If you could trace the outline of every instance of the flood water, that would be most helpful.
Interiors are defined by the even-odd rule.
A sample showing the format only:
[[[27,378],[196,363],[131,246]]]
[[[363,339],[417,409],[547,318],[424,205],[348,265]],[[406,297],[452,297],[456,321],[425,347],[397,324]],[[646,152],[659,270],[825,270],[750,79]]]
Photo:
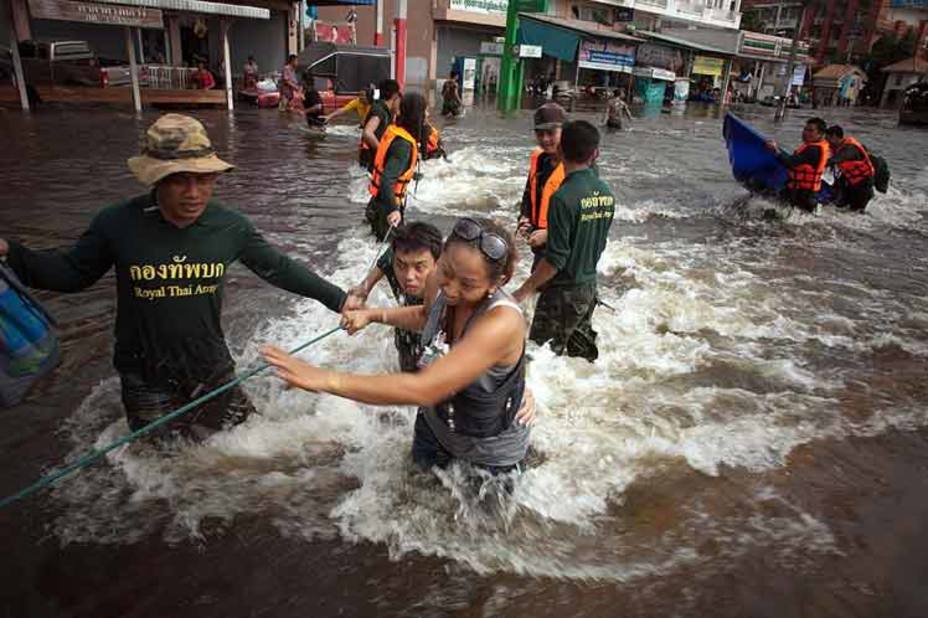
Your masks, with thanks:
[[[895,115],[871,110],[823,110],[891,164],[894,183],[861,217],[825,210],[819,217],[793,213],[775,222],[762,218],[767,202],[751,199],[731,180],[718,111],[696,106],[683,115],[652,115],[604,138],[599,168],[617,195],[617,217],[601,264],[600,359],[593,365],[530,345],[529,381],[541,408],[533,439],[542,461],[519,478],[512,497],[491,510],[474,498],[457,468],[437,476],[415,472],[409,458],[414,410],[370,408],[328,396],[285,391],[274,377],[258,377],[246,385],[261,415],[203,445],[164,454],[136,444],[49,490],[0,512],[0,616],[928,616],[928,474],[928,132],[896,127]],[[246,213],[273,242],[343,286],[359,282],[376,249],[362,221],[367,188],[354,163],[356,133],[346,125],[315,137],[278,111],[199,112],[221,155],[239,166],[219,183],[218,197]],[[98,208],[141,191],[124,166],[154,115],[62,107],[27,116],[0,111],[0,234],[43,248],[74,241]],[[62,323],[63,363],[22,405],[0,412],[0,494],[8,495],[50,468],[126,433],[111,356],[115,289],[111,274],[80,295],[40,294]],[[426,163],[408,217],[433,221],[446,231],[455,215],[488,215],[514,224],[532,142],[529,113],[507,120],[479,108],[444,128],[451,161]],[[251,363],[264,342],[292,347],[337,324],[337,318],[315,303],[272,288],[236,265],[226,286],[225,330],[240,367]],[[396,369],[391,332],[373,326],[354,338],[336,334],[305,353],[316,363],[368,373]],[[796,145],[807,111],[793,111],[783,124],[773,125],[771,108],[752,108],[743,115],[786,145]],[[386,289],[377,289],[370,303],[389,304]]]

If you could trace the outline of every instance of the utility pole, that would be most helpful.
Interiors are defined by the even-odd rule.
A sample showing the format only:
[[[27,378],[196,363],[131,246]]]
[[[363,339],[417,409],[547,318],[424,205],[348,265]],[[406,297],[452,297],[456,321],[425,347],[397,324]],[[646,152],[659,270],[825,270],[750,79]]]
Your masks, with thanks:
[[[795,71],[795,67],[799,40],[805,19],[805,13],[808,8],[808,2],[804,2],[802,11],[794,33],[787,67],[786,84],[780,101],[775,113],[774,122],[780,122],[785,116],[787,101],[792,88],[793,75]]]
[[[505,113],[514,110],[522,87],[519,68],[519,61],[514,54],[518,24],[519,0],[509,0],[507,10],[507,16],[504,47],[500,71],[500,84],[497,104],[499,110]]]
[[[398,0],[397,7],[397,14],[394,22],[395,30],[395,79],[399,84],[401,89],[405,89],[405,76],[407,32],[407,0]]]

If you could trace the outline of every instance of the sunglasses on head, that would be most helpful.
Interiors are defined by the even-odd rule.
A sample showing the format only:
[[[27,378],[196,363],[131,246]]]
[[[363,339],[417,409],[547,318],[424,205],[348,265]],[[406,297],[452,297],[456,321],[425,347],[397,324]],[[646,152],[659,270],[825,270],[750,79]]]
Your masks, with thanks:
[[[472,218],[466,217],[458,220],[452,231],[452,236],[476,245],[487,258],[494,262],[502,261],[508,254],[509,250],[508,242],[498,234],[484,231],[481,225]]]

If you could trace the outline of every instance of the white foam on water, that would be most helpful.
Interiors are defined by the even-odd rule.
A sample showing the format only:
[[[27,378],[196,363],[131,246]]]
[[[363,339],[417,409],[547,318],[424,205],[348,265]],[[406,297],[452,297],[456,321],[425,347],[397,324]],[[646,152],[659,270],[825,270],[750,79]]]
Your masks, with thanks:
[[[925,427],[928,413],[913,409],[876,410],[865,420],[845,418],[835,395],[844,384],[841,372],[811,368],[802,351],[807,345],[842,348],[894,345],[924,355],[923,328],[928,310],[906,314],[907,329],[869,335],[861,319],[822,309],[819,292],[805,293],[803,274],[772,281],[749,270],[753,248],[627,238],[611,241],[601,261],[602,297],[616,312],[600,308],[594,318],[601,354],[596,364],[559,356],[532,343],[528,380],[541,409],[533,440],[542,460],[516,480],[511,497],[494,489],[496,482],[473,483],[464,468],[455,466],[436,476],[415,471],[409,457],[415,411],[407,407],[374,408],[327,396],[284,390],[278,379],[266,374],[245,384],[260,414],[198,446],[181,446],[166,454],[142,443],[119,449],[102,464],[57,487],[53,495],[66,508],[53,529],[62,542],[131,542],[158,532],[170,543],[202,538],[208,528],[234,525],[236,516],[265,517],[287,535],[382,542],[396,559],[415,552],[446,557],[482,573],[504,571],[542,576],[627,581],[766,547],[787,563],[811,552],[836,551],[829,527],[767,488],[722,506],[710,495],[680,495],[680,513],[660,535],[638,533],[634,509],[625,504],[630,487],[645,491],[666,472],[714,477],[731,467],[759,474],[785,465],[794,448],[813,441]],[[419,202],[424,213],[447,214],[498,209],[521,194],[515,164],[502,164],[467,146],[455,154],[454,175],[445,162],[428,162]],[[367,374],[397,369],[390,330],[374,326],[352,338],[336,333],[302,355],[314,363]],[[126,432],[115,378],[96,387],[63,428],[74,446],[70,458]],[[268,321],[245,346],[239,365],[251,363],[264,342],[290,348],[337,323],[337,318],[313,301],[297,300],[289,316]],[[374,244],[357,233],[341,240],[330,278],[341,285],[355,284],[374,254]],[[858,284],[835,281],[881,311],[899,312],[880,292]],[[350,184],[354,201],[365,201],[366,181],[359,173]],[[371,305],[391,303],[382,286],[371,296]],[[524,260],[515,281],[528,275]],[[716,549],[710,555],[702,548],[710,540]]]

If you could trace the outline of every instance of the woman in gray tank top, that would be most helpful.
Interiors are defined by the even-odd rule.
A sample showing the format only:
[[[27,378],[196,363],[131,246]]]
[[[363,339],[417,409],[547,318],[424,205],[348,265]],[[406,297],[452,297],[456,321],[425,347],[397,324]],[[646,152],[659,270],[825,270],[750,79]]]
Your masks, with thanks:
[[[372,405],[418,405],[413,448],[414,461],[423,467],[442,466],[457,458],[494,471],[513,470],[525,457],[529,442],[529,425],[534,416],[534,405],[527,393],[524,376],[526,323],[519,307],[501,287],[512,277],[517,254],[511,234],[490,220],[459,218],[445,243],[437,268],[427,285],[424,306],[369,309],[347,312],[342,324],[352,334],[375,322],[422,333],[423,352],[419,372],[383,375],[355,375],[317,368],[274,347],[265,348],[264,356],[286,382],[306,390],[330,393]]]

